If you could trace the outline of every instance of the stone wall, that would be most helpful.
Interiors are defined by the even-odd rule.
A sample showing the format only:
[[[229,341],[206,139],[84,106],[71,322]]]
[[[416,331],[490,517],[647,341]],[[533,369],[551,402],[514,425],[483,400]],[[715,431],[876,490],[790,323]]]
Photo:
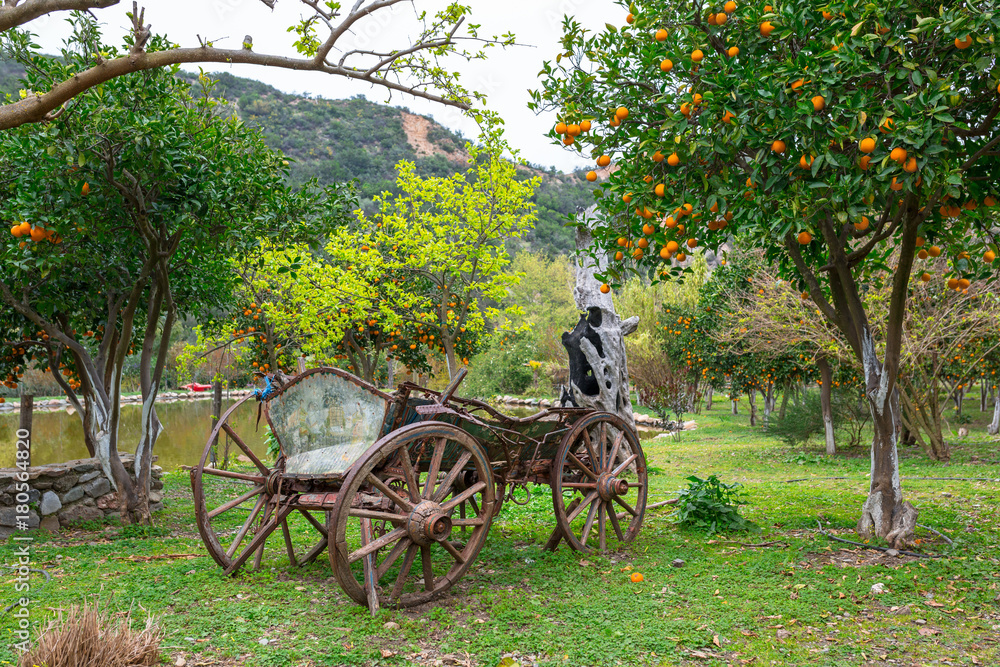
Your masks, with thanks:
[[[117,495],[104,475],[96,457],[40,466],[31,466],[29,470],[29,501],[33,506],[28,518],[29,528],[40,528],[53,532],[81,521],[98,520],[106,516],[118,513]],[[17,469],[0,469],[0,532],[5,533],[12,529],[16,521],[15,494]],[[151,511],[163,509],[162,501],[163,495],[162,468],[153,464],[151,474]],[[134,456],[121,455],[122,462],[129,474],[133,474]]]

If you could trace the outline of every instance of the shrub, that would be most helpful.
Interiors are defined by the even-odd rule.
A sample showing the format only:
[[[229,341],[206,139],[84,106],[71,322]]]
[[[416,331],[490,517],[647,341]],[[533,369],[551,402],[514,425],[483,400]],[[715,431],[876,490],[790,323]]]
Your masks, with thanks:
[[[681,525],[700,530],[706,530],[709,534],[753,529],[756,525],[738,514],[738,506],[747,504],[741,483],[724,484],[713,474],[705,480],[693,475],[686,478],[689,482],[688,488],[680,491],[677,504],[671,516]]]
[[[812,436],[823,434],[824,428],[822,413],[821,399],[818,393],[810,391],[805,393],[805,401],[795,406],[788,406],[783,417],[772,414],[766,428],[767,432],[785,442],[788,446],[793,447],[804,445]]]
[[[22,654],[18,663],[19,667],[30,667],[42,665],[49,667],[76,667],[80,665],[99,665],[103,667],[142,667],[159,665],[162,631],[151,618],[147,618],[145,626],[137,630],[132,627],[131,611],[122,615],[110,613],[96,605],[86,604],[82,607],[74,606],[42,630],[33,649]]]
[[[520,394],[526,391],[533,381],[534,372],[527,364],[535,356],[535,347],[529,334],[501,331],[494,333],[485,349],[475,357],[470,365],[469,375],[458,394],[479,397],[489,397],[500,394]]]

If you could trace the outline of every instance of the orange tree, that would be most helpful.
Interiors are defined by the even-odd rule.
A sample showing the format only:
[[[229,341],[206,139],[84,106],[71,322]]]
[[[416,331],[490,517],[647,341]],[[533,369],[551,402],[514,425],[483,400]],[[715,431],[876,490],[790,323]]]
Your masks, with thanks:
[[[918,511],[902,498],[896,445],[900,424],[897,381],[910,275],[918,248],[926,239],[943,249],[955,281],[983,278],[997,249],[988,223],[997,197],[998,81],[994,66],[1000,47],[993,39],[993,15],[972,3],[776,2],[772,5],[719,3],[706,10],[670,0],[644,0],[622,5],[625,23],[591,34],[572,18],[565,19],[561,53],[544,67],[542,87],[533,93],[532,106],[558,109],[565,131],[586,121],[591,131],[551,136],[602,163],[614,159],[617,168],[600,190],[601,223],[594,234],[601,251],[616,252],[620,242],[631,249],[601,277],[614,286],[626,271],[659,271],[680,246],[717,248],[731,231],[763,250],[787,278],[808,292],[823,317],[842,333],[862,368],[874,427],[870,487],[857,527],[859,534],[878,536],[897,546],[911,539]],[[862,300],[863,287],[877,272],[891,272],[891,299],[885,329],[877,345]]]

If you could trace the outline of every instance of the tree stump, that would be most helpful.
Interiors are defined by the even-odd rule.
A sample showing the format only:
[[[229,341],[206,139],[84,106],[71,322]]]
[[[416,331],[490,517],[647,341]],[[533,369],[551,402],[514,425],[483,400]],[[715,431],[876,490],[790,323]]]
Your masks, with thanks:
[[[569,389],[563,403],[617,414],[634,428],[634,421],[629,392],[628,371],[624,337],[637,329],[639,318],[635,316],[623,321],[616,313],[610,293],[600,293],[601,282],[595,278],[595,273],[602,273],[606,261],[600,258],[595,262],[587,253],[593,242],[589,227],[577,227],[576,244],[579,255],[576,270],[576,283],[574,294],[577,307],[583,312],[573,331],[562,334],[562,342],[569,356]],[[584,213],[584,220],[592,220],[593,208]]]

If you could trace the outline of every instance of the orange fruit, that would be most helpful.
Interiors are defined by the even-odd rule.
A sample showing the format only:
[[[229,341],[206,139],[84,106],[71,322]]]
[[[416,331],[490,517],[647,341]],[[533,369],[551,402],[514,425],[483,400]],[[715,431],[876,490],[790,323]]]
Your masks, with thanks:
[[[606,167],[610,165],[611,161],[610,156],[606,155],[601,155],[597,160],[597,165],[601,167]]]
[[[722,121],[727,124],[731,124],[732,120],[735,116],[731,112],[727,111],[726,111],[722,118]]]
[[[45,230],[38,226],[34,226],[29,233],[32,240],[37,243],[40,242],[46,238],[46,234]]]
[[[679,253],[678,253],[676,258],[678,262],[683,262],[685,261],[687,257],[685,253],[681,252]]]
[[[713,13],[709,13],[707,16],[707,21],[710,25],[714,26],[717,25],[716,15]]]
[[[679,157],[676,153],[672,153],[667,159],[668,165],[673,166],[677,166],[679,163]]]
[[[625,193],[622,198],[624,203],[630,203],[632,200],[632,194],[630,193]]]
[[[884,133],[891,132],[894,128],[894,123],[892,118],[886,118],[880,126],[880,131]]]
[[[696,105],[700,104],[703,100],[703,96],[699,93],[695,93],[692,97],[692,102]]]
[[[632,255],[634,259],[640,259],[644,256],[644,252],[642,248],[636,248],[633,253]]]
[[[571,124],[567,126],[567,134],[574,137],[579,135],[581,132],[581,127],[577,124]]]
[[[676,219],[672,216],[668,216],[664,222],[665,226],[669,228],[673,228],[677,226]]]
[[[822,15],[825,20],[830,20],[833,18],[833,14],[823,9],[822,14]]]
[[[739,53],[740,51],[738,47],[734,46],[731,46],[727,51],[727,55],[732,58],[732,57],[736,57]]]
[[[562,142],[567,146],[572,145],[575,141],[573,137],[567,134],[563,139]]]
[[[934,245],[929,248],[929,252],[930,256],[935,257],[941,256],[942,249],[938,246]]]
[[[702,61],[704,57],[704,53],[699,49],[695,49],[691,54],[691,58],[693,62],[698,63]]]
[[[685,214],[690,214],[693,210],[693,205],[689,203],[685,203],[682,208]]]
[[[931,274],[925,272],[921,274],[920,280],[923,282],[929,282],[931,278]]]
[[[861,220],[854,223],[855,229],[859,231],[864,231],[869,228],[870,222],[867,216],[862,216]]]
[[[660,28],[655,34],[655,39],[660,42],[664,41],[668,38],[668,34],[667,30]]]
[[[624,237],[619,237],[617,240],[617,244],[620,246],[625,247],[627,244],[627,239]]]
[[[890,187],[891,190],[896,191],[901,191],[903,188],[903,183],[897,181],[896,177],[893,177]]]
[[[968,279],[962,278],[964,279],[959,279],[958,283],[960,288],[963,289],[967,289],[971,284],[971,283]]]
[[[773,32],[775,28],[773,24],[769,21],[764,21],[760,26],[760,34],[765,37],[768,37]]]
[[[825,97],[817,95],[812,98],[812,103],[815,111],[822,111],[825,107]]]
[[[637,583],[641,582],[645,579],[642,574],[638,572],[633,572],[630,577],[633,583]]]
[[[586,179],[591,182],[593,182],[597,180],[597,175],[595,171],[589,171],[586,175]]]
[[[864,154],[859,160],[859,166],[863,171],[867,171],[870,161],[870,156]]]
[[[697,239],[693,238],[689,239],[688,238],[687,244],[689,248],[693,249],[697,247],[698,243]]]
[[[721,26],[727,22],[728,16],[724,13],[718,13],[715,17],[716,24]]]
[[[984,254],[983,258],[984,262],[989,264],[993,262],[996,258],[996,253],[991,250],[987,250]]]
[[[917,162],[915,157],[910,157],[906,162],[904,166],[904,170],[908,173],[915,173],[918,168]]]
[[[922,247],[925,243],[925,239],[922,237],[917,237],[915,241],[915,244],[917,248]]]
[[[563,122],[558,122],[555,127],[555,132],[558,134],[565,134],[567,131],[567,125]]]
[[[662,247],[659,252],[659,256],[663,259],[668,259],[671,257],[671,253],[668,251],[666,247]]]
[[[900,147],[896,147],[891,150],[890,155],[890,159],[896,162],[901,164],[906,161],[907,157],[907,152],[904,148]]]
[[[633,14],[629,13],[626,18],[626,22],[629,24],[633,24],[635,19]]]
[[[812,240],[812,236],[808,231],[803,231],[798,234],[797,239],[799,244],[804,245],[809,244]]]
[[[636,242],[636,246],[641,249],[645,249],[649,244],[648,240],[644,238],[641,238]]]
[[[657,150],[653,155],[651,158],[654,162],[658,163],[664,161],[665,157],[661,152]]]
[[[672,254],[676,253],[679,249],[679,245],[674,241],[669,241],[665,247],[668,253]]]
[[[723,8],[726,13],[731,14],[735,12],[737,7],[736,3],[732,0],[726,2]]]
[[[618,251],[619,252],[616,252],[614,257],[616,261],[620,261],[622,260],[624,256],[622,252]]]
[[[799,166],[803,169],[810,169],[815,159],[811,156],[806,156],[804,155],[800,157]]]
[[[600,292],[606,294],[610,292],[610,288],[608,284],[605,283],[600,286]]]
[[[874,151],[876,144],[875,138],[870,137],[862,139],[859,143],[859,150],[863,153],[870,153]]]
[[[623,120],[627,118],[629,114],[629,110],[623,106],[616,108],[615,115],[618,119]]]
[[[771,145],[771,150],[778,154],[783,154],[786,149],[786,144],[781,140],[775,140]]]
[[[972,45],[973,41],[971,35],[967,35],[964,41],[958,38],[954,40],[955,47],[961,50],[967,49]]]
[[[658,197],[663,197],[665,193],[665,187],[663,183],[655,185],[654,192]]]
[[[651,235],[654,233],[655,229],[652,225],[647,223],[643,226],[642,230],[645,235]]]
[[[580,127],[581,131],[585,133],[590,131],[591,127],[591,121],[589,120],[585,120],[580,123]]]
[[[926,250],[922,249],[917,253],[918,258],[922,260],[926,260],[929,256],[929,254]]]
[[[11,227],[11,234],[16,238],[18,238],[22,236],[20,223]]]
[[[90,188],[89,183],[85,182],[82,187],[81,189],[81,193],[84,197],[85,196],[89,194]]]
[[[668,72],[672,70],[673,66],[672,62],[669,58],[663,60],[660,64],[660,69],[664,72]]]

